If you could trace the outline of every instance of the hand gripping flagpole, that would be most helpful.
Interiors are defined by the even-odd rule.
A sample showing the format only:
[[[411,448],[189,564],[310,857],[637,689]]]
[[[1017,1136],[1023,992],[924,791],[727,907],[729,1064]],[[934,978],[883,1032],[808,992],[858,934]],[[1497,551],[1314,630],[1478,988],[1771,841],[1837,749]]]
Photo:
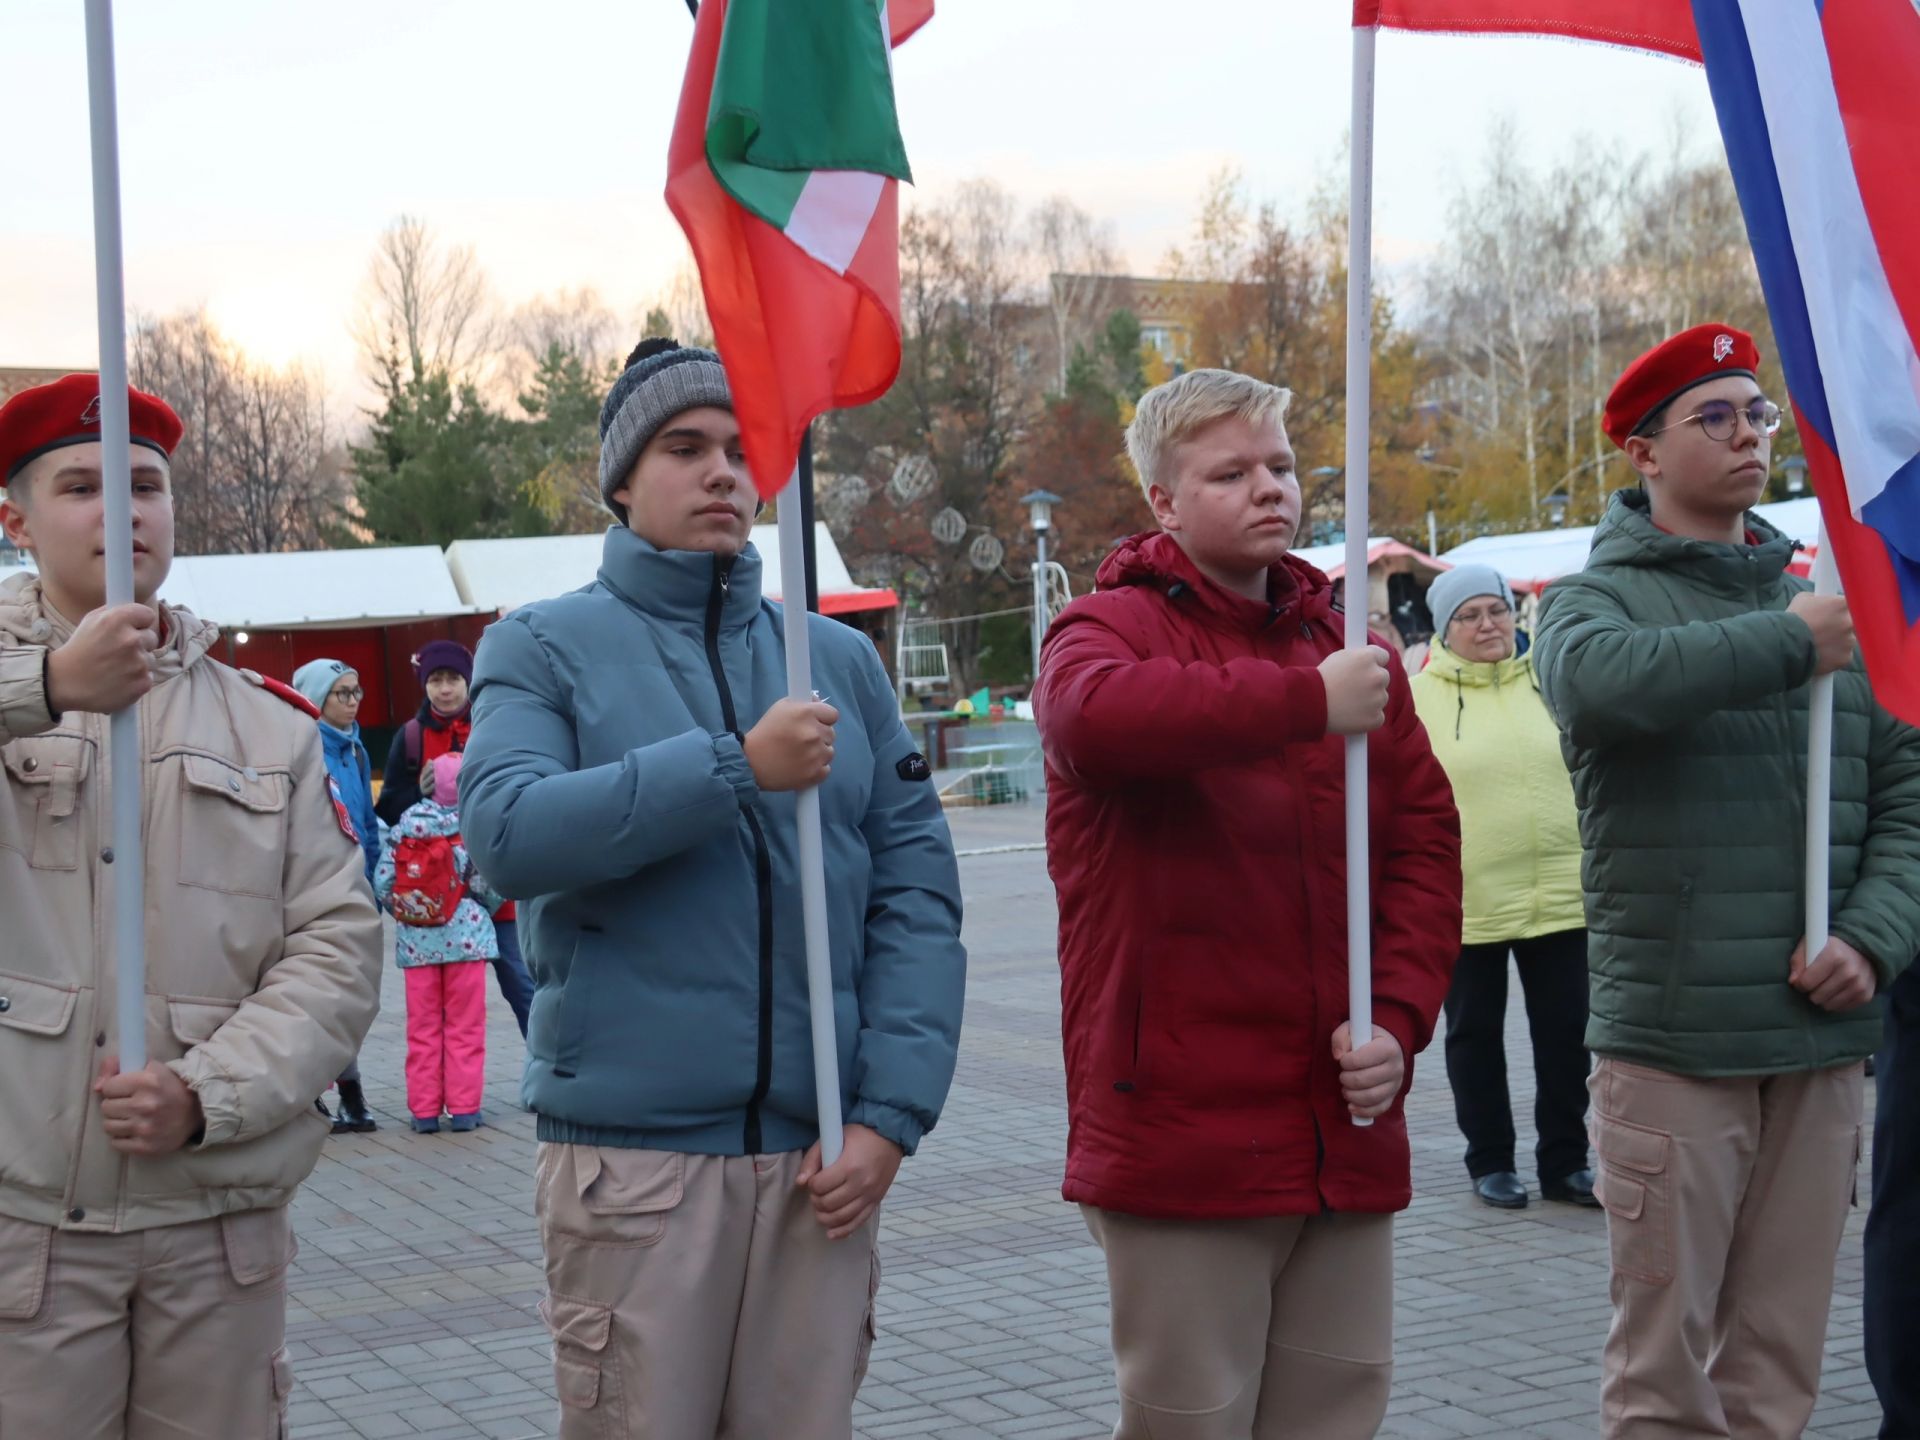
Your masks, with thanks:
[[[1805,964],[1812,966],[1830,939],[1830,828],[1835,674],[1828,673],[1812,680],[1809,701],[1809,737],[1805,856]],[[1840,593],[1839,576],[1823,521],[1819,529],[1813,575],[1816,595],[1834,595]]]
[[[840,1157],[843,1141],[840,1079],[838,1069],[819,795],[816,787],[796,793],[797,844],[822,1165],[831,1166]],[[788,689],[789,699],[804,703],[814,699],[811,675],[809,613],[804,601],[806,534],[799,495],[800,479],[798,470],[780,495],[777,512]]]
[[[111,0],[85,0],[96,266],[103,494],[105,513],[105,601],[111,607],[134,601],[133,585],[129,419],[115,73]],[[110,718],[109,752],[116,975],[118,1060],[123,1073],[145,1068],[146,1060],[144,898],[141,811],[142,767],[136,704]]]
[[[1376,28],[1354,27],[1350,166],[1345,515],[1344,645],[1352,651],[1367,647],[1368,593],[1371,288],[1371,222]],[[1350,1036],[1354,1050],[1372,1039],[1370,847],[1368,801],[1368,736],[1348,735],[1345,750],[1347,920]],[[1363,1127],[1372,1121],[1354,1115],[1353,1123]]]

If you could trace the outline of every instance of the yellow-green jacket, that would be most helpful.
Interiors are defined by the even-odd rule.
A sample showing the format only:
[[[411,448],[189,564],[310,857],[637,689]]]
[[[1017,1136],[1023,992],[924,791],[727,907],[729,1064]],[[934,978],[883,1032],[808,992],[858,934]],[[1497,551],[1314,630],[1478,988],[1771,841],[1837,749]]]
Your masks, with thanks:
[[[1416,709],[1453,789],[1463,828],[1464,945],[1529,938],[1584,926],[1577,811],[1557,727],[1541,697],[1529,655],[1494,663],[1464,661],[1436,638],[1426,667],[1410,683]]]

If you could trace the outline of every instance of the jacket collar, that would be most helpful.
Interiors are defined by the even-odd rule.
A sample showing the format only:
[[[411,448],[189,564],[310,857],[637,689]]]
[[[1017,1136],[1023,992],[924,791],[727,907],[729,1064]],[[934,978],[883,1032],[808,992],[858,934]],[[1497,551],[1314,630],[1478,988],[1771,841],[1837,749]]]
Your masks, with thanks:
[[[1501,688],[1509,685],[1530,683],[1532,660],[1523,652],[1496,662],[1482,662],[1465,659],[1454,652],[1437,637],[1432,642],[1426,668],[1439,680],[1464,688]]]
[[[1217,628],[1240,632],[1257,632],[1284,623],[1326,622],[1332,611],[1331,582],[1319,571],[1293,555],[1288,555],[1269,570],[1269,603],[1262,604],[1222,588],[1202,574],[1171,534],[1161,532],[1137,535],[1121,542],[1101,564],[1097,577],[1099,589],[1112,589],[1128,585],[1146,585],[1160,590],[1180,608]]]
[[[1731,596],[1748,597],[1755,586],[1771,586],[1782,578],[1799,545],[1753,511],[1745,513],[1743,524],[1758,543],[1734,545],[1686,538],[1663,530],[1652,521],[1650,496],[1635,489],[1616,492],[1595,533],[1588,565],[1621,565],[1670,571],[1699,589]]]
[[[48,603],[37,575],[29,574],[0,584],[0,640],[19,645],[58,648],[73,636],[75,625]],[[161,601],[159,608],[163,640],[149,662],[158,685],[180,674],[208,654],[220,635],[217,627],[184,609]]]
[[[703,625],[719,576],[726,580],[722,627],[731,628],[747,624],[760,609],[762,562],[752,543],[730,561],[707,551],[661,550],[625,527],[615,526],[608,530],[598,577],[603,586],[649,617]]]

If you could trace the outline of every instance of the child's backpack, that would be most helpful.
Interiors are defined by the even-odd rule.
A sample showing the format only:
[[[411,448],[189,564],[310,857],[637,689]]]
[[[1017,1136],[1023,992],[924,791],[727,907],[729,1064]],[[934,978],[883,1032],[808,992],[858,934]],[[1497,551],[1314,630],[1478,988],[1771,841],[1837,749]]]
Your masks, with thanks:
[[[394,853],[394,878],[389,908],[397,923],[417,927],[439,927],[451,922],[467,890],[457,867],[454,837],[406,835],[397,843]]]

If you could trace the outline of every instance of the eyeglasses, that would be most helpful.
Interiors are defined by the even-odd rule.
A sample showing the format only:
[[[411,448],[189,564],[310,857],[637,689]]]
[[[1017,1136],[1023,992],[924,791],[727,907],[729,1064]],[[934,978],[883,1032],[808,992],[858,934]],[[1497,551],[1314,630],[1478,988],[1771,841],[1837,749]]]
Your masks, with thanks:
[[[328,698],[345,702],[359,702],[364,698],[365,690],[360,687],[334,689]]]
[[[1783,416],[1780,408],[1770,401],[1758,400],[1743,409],[1724,401],[1710,401],[1701,405],[1699,411],[1652,432],[1648,432],[1649,438],[1688,423],[1697,421],[1708,438],[1723,442],[1731,440],[1735,434],[1738,416],[1744,415],[1756,434],[1770,437],[1778,431]]]
[[[1483,611],[1456,612],[1450,623],[1473,628],[1488,620],[1498,622],[1511,618],[1513,610],[1503,602],[1495,604]]]

